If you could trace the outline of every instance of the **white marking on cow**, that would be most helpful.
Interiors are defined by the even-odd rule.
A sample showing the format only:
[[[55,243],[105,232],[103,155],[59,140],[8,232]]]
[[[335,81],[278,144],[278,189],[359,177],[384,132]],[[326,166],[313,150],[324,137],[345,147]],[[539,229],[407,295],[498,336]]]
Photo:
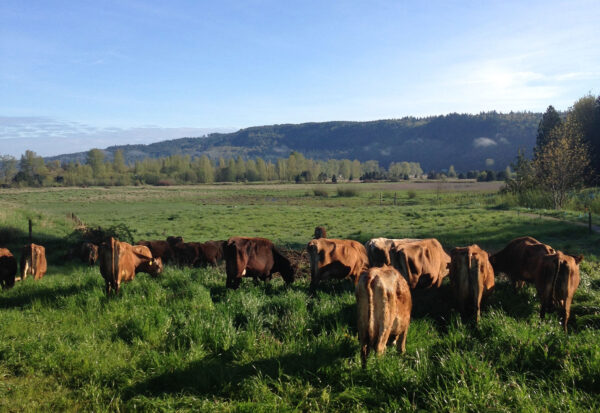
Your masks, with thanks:
[[[246,272],[246,269],[243,270],[241,275],[244,276],[245,276]]]

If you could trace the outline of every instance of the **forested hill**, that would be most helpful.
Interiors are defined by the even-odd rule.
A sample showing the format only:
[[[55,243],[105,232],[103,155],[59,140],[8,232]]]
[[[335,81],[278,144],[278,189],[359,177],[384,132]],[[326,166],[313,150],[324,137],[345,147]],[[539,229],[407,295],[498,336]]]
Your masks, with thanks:
[[[522,112],[505,114],[489,112],[476,115],[458,114],[420,118],[407,117],[401,119],[360,122],[334,121],[330,122],[276,125],[252,127],[225,134],[212,134],[207,137],[177,139],[145,145],[129,145],[108,147],[106,151],[109,159],[116,150],[122,149],[128,162],[149,157],[160,157],[178,154],[197,156],[205,154],[214,159],[236,157],[240,155],[245,158],[261,157],[266,160],[288,157],[291,151],[298,151],[312,159],[339,159],[378,160],[381,166],[386,166],[391,162],[406,161],[419,162],[425,171],[446,169],[453,164],[458,171],[492,169],[503,169],[514,160],[519,149],[523,148],[530,154],[535,142],[535,137],[541,113]],[[48,158],[64,161],[85,160],[85,152]]]

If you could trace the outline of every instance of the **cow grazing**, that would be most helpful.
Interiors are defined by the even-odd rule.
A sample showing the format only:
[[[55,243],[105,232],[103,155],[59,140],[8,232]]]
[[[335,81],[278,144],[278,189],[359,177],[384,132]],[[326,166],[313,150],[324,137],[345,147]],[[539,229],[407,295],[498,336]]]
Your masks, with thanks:
[[[466,247],[457,247],[450,251],[451,260],[449,276],[452,290],[458,309],[464,318],[474,315],[477,323],[480,318],[480,310],[482,298],[488,296],[493,290],[495,283],[493,269],[489,261],[489,256],[487,252],[481,249],[477,244]]]
[[[430,238],[402,244],[397,246],[393,246],[390,252],[392,264],[407,280],[411,289],[420,288],[428,288],[433,286],[440,287],[444,278],[449,272],[448,266],[450,259],[437,239]]]
[[[517,238],[509,242],[505,248],[498,252],[490,256],[490,261],[496,273],[503,273],[507,275],[512,282],[515,289],[524,286],[525,282],[533,283],[536,277],[538,265],[536,261],[536,257],[557,253],[555,249],[529,236]]]
[[[0,286],[4,289],[8,289],[13,287],[15,283],[15,278],[17,271],[17,262],[15,258],[9,250],[5,248],[0,248]]]
[[[79,254],[81,261],[88,263],[89,266],[93,266],[98,259],[98,246],[90,242],[83,242],[80,248]]]
[[[162,272],[163,266],[161,258],[154,258],[148,247],[137,245],[133,246],[125,242],[121,242],[112,237],[106,242],[102,243],[99,249],[100,272],[105,280],[106,292],[108,297],[112,289],[116,295],[119,291],[121,283],[132,281],[137,272],[145,272],[152,276],[156,276]]]
[[[566,331],[573,296],[580,282],[579,263],[583,260],[583,256],[571,256],[563,253],[529,236],[525,236],[513,240],[503,249],[490,257],[490,261],[495,271],[505,273],[511,280],[516,288],[527,282],[535,285],[541,305],[539,317],[544,318],[546,312],[558,310],[563,327]]]
[[[194,264],[194,266],[216,266],[223,261],[224,257],[224,248],[228,241],[219,240],[221,241],[211,241],[213,240],[200,243],[199,248],[198,260]]]
[[[321,238],[310,241],[307,246],[307,250],[310,258],[311,280],[311,287],[315,287],[322,280],[326,280],[332,278],[342,279],[348,277],[356,284],[361,273],[365,271],[368,267],[368,260],[365,248],[361,243],[353,240],[346,240]]]
[[[565,254],[559,251],[554,254],[539,256],[534,260],[537,264],[538,269],[536,275],[534,283],[541,303],[540,314],[540,318],[544,319],[546,312],[558,311],[563,328],[567,333],[567,326],[570,315],[570,308],[574,294],[580,282],[579,263],[584,259],[581,255],[576,257]]]
[[[242,277],[253,277],[256,283],[258,278],[266,282],[271,279],[274,273],[279,273],[287,284],[293,283],[295,270],[288,258],[279,251],[270,240],[263,238],[237,237],[232,237],[227,242],[224,248],[224,255],[226,263],[226,267],[227,279],[226,284],[227,288],[236,289],[239,287]]]
[[[373,238],[365,243],[365,247],[369,261],[369,265],[372,267],[380,267],[386,265],[391,265],[390,250],[395,247],[398,247],[403,244],[416,241],[420,241],[420,239],[399,239],[377,238]]]
[[[20,263],[21,271],[21,280],[25,280],[28,275],[33,275],[35,280],[41,279],[45,274],[47,270],[47,263],[45,253],[45,247],[31,243],[23,247]]]
[[[381,354],[385,351],[389,337],[393,336],[393,342],[402,354],[405,350],[405,346],[408,328],[409,328],[412,305],[411,293],[407,282],[397,270],[390,266],[372,267],[366,272],[361,275],[356,286],[357,310],[358,316],[357,323],[359,339],[361,350],[362,367],[366,368],[368,354],[371,349],[375,350],[377,354]]]
[[[172,248],[179,243],[184,241],[183,237],[179,236],[168,236],[166,240],[170,247]]]
[[[164,264],[168,263],[174,260],[174,254],[170,244],[168,241],[158,240],[146,241],[142,240],[137,242],[136,245],[140,245],[144,246],[148,248],[152,254],[153,258],[160,258]]]
[[[316,228],[315,226],[314,232],[313,239],[327,238],[326,228],[322,226],[317,226]]]

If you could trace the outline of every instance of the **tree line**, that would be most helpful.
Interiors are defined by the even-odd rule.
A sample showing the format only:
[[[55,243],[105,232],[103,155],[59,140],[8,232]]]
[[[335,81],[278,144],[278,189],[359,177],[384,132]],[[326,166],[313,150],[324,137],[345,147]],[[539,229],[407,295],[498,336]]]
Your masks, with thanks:
[[[85,162],[61,162],[57,160],[47,162],[33,151],[27,150],[19,160],[10,156],[0,156],[0,185],[5,187],[82,186],[100,185],[104,186],[139,185],[165,185],[228,182],[257,182],[261,181],[314,182],[384,178],[397,180],[421,177],[423,172],[418,162],[392,162],[387,169],[374,160],[363,162],[345,159],[331,159],[324,161],[308,159],[298,152],[292,152],[288,158],[279,158],[274,162],[266,161],[259,157],[254,159],[232,158],[221,158],[214,160],[205,155],[194,157],[187,155],[175,155],[159,158],[147,158],[127,165],[122,150],[116,151],[112,160],[107,160],[105,152],[99,149],[88,150]]]
[[[521,151],[512,166],[515,172],[514,176],[507,179],[505,191],[518,196],[520,204],[527,204],[536,193],[542,198],[547,197],[550,204],[556,209],[562,209],[570,198],[579,196],[578,192],[585,186],[594,186],[600,184],[600,96],[596,97],[589,93],[579,99],[563,114],[557,112],[553,106],[549,106],[539,123],[533,156],[530,160]]]

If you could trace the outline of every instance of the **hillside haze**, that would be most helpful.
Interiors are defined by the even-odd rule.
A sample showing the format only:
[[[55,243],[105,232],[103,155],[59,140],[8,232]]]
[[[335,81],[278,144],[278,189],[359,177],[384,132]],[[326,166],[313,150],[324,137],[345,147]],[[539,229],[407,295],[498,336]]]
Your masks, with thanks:
[[[453,114],[423,118],[406,117],[399,119],[362,122],[335,121],[329,122],[260,126],[247,128],[231,133],[214,133],[205,137],[176,139],[145,145],[132,145],[112,146],[105,149],[107,158],[111,160],[115,151],[122,149],[127,163],[149,157],[154,158],[175,155],[208,156],[213,159],[236,157],[253,158],[260,157],[266,160],[288,157],[292,151],[297,151],[312,159],[357,159],[361,161],[374,160],[387,167],[389,163],[402,161],[419,162],[425,171],[447,169],[451,164],[459,171],[491,169],[502,170],[515,159],[519,149],[524,149],[529,155],[534,145],[541,113],[521,112],[502,114],[495,111],[476,115],[462,114]],[[86,152],[54,156],[46,159],[65,162],[85,160]]]

